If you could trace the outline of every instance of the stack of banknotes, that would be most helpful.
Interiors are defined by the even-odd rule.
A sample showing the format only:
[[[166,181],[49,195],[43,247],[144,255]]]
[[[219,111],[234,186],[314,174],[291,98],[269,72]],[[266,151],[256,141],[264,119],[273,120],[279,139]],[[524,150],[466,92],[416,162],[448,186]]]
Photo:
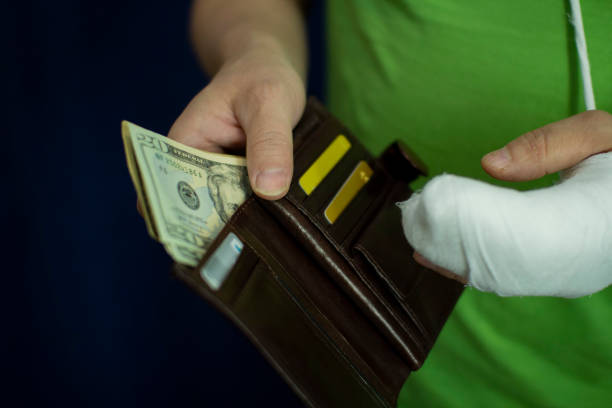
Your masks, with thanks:
[[[149,234],[163,245],[170,256],[177,262],[192,266],[196,265],[219,232],[232,215],[251,193],[248,181],[245,158],[231,155],[206,152],[182,144],[129,122],[122,121],[122,133],[128,167],[138,198],[142,215],[145,221]]]

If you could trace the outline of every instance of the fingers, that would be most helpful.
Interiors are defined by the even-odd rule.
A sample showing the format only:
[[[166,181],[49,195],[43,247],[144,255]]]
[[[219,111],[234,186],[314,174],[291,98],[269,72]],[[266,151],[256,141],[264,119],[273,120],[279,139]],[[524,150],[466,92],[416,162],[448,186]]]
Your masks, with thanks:
[[[141,217],[145,217],[144,216],[141,203],[140,204],[140,200],[137,199],[136,203],[136,207],[137,211]]]
[[[293,154],[292,129],[303,109],[304,102],[300,100],[296,103],[282,86],[271,83],[264,83],[259,85],[250,92],[247,97],[237,101],[236,114],[247,136],[246,152],[248,173],[251,185],[256,194],[268,199],[278,199],[285,195],[288,190],[293,171]]]
[[[445,277],[455,280],[465,285],[468,283],[467,279],[464,277],[454,273],[446,269],[440,267],[434,264],[418,252],[414,250],[413,256],[414,260],[421,265],[438,273]]]
[[[213,92],[211,96],[208,88],[204,88],[188,105],[172,126],[168,134],[169,138],[199,149],[211,152],[222,153],[226,149],[233,149],[243,147],[245,142],[245,134],[238,124],[227,102],[223,100]]]
[[[512,141],[502,148],[483,156],[482,165],[485,171],[494,177],[502,180],[517,181],[532,180],[573,166],[591,155],[612,150],[612,115],[603,111],[587,111],[529,132]]]

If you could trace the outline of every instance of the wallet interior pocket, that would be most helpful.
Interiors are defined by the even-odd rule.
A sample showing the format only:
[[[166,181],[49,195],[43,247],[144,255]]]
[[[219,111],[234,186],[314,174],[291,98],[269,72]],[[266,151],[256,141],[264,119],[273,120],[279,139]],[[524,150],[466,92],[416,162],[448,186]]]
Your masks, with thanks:
[[[253,269],[257,262],[257,257],[249,246],[245,246],[241,240],[232,232],[228,230],[224,230],[217,241],[215,246],[210,248],[205,261],[197,270],[200,278],[224,303],[231,307],[250,277]],[[240,249],[240,253],[237,258],[232,259],[231,255],[228,256],[227,245],[236,246],[235,240],[239,241]],[[215,277],[220,281],[218,285],[213,283],[211,286],[210,274],[219,275]],[[228,259],[232,264],[224,263],[219,266],[218,257],[223,259],[224,261]]]
[[[364,162],[373,170],[370,178],[349,201],[347,205],[333,222],[326,218],[325,210],[336,197],[353,171],[365,156],[365,152],[358,151],[353,155],[349,156],[341,168],[329,175],[319,190],[315,190],[312,195],[301,202],[290,194],[286,198],[296,208],[312,223],[321,234],[325,235],[335,248],[339,251],[344,251],[351,246],[350,238],[358,235],[364,225],[368,223],[383,200],[389,185],[389,179],[382,168],[374,161]]]
[[[313,406],[344,406],[349,398],[353,407],[388,407],[385,402],[389,397],[385,395],[379,395],[368,383],[373,379],[366,380],[329,335],[329,331],[321,327],[312,314],[306,309],[309,305],[287,286],[287,282],[264,262],[259,260],[255,267],[251,276],[234,304],[233,311],[247,329],[247,335],[255,340],[255,345],[265,344],[264,353],[299,395],[307,395]]]
[[[399,197],[408,187],[402,183],[396,183],[392,188],[382,207],[356,241],[354,249],[364,256],[380,274],[392,290],[395,296],[401,301],[405,301],[406,297],[419,280],[421,272],[413,272],[411,267],[414,262],[412,258],[412,249],[406,239],[402,229],[401,210],[394,204],[399,201]]]
[[[405,238],[402,229],[400,210],[395,204],[399,195],[408,187],[402,183],[396,183],[390,190],[381,208],[361,234],[356,240],[353,249],[354,254],[361,257],[376,272],[362,278],[366,280],[371,280],[370,287],[376,286],[376,280],[382,279],[385,283],[377,286],[389,288],[400,306],[407,312],[409,317],[429,344],[431,339],[430,332],[422,324],[407,301],[408,296],[421,280],[423,271],[414,267],[414,261],[412,257],[412,249]]]

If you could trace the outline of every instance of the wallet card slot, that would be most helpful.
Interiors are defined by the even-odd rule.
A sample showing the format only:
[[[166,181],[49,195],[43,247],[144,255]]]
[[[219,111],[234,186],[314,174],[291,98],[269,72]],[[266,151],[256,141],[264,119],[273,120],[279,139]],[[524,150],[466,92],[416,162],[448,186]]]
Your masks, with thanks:
[[[418,320],[420,325],[428,335],[428,339],[430,343],[431,348],[454,307],[463,290],[464,286],[459,282],[445,277],[438,273],[430,270],[414,262],[410,269],[419,271],[420,279],[413,285],[412,289],[408,292],[402,305],[407,312],[413,316],[419,316]],[[436,301],[432,303],[431,298],[432,293],[436,293]]]
[[[412,256],[413,250],[404,235],[402,226],[401,211],[395,203],[407,199],[411,193],[408,187],[404,182],[397,182],[386,199],[384,204],[356,241],[354,247],[355,253],[359,255],[377,272],[371,275],[383,280],[385,284],[380,286],[388,287],[400,305],[423,335],[424,343],[431,346],[454,304],[458,295],[457,288],[452,282],[448,282],[436,273],[428,270],[416,263]],[[443,291],[449,292],[449,296],[443,296],[451,303],[437,302],[434,310],[429,310],[421,305],[432,305],[423,297],[425,293],[431,293]]]
[[[347,134],[347,129],[336,120],[331,118],[324,121],[317,129],[317,133],[303,138],[300,143],[295,145],[294,154],[294,167],[295,173],[299,178],[324,151],[333,141],[339,134]]]
[[[309,196],[334,168],[338,163],[346,154],[351,148],[351,143],[344,134],[339,134],[311,164],[308,168],[298,179],[298,183],[302,190]]]
[[[385,191],[389,187],[390,180],[382,168],[374,161],[370,160],[368,163],[374,171],[371,178],[359,191],[333,223],[326,220],[324,212],[325,208],[334,197],[337,191],[325,195],[326,200],[317,199],[314,203],[306,201],[301,203],[296,200],[289,195],[285,198],[302,213],[322,234],[326,236],[338,251],[346,252],[351,246],[350,238],[358,235],[363,226],[367,224],[384,199]],[[347,177],[355,167],[346,166],[342,173],[342,177],[338,175],[335,179],[330,181],[341,187]]]
[[[197,276],[196,281],[206,290],[211,292],[225,304],[230,307],[233,302],[238,295],[249,278],[253,268],[256,264],[257,258],[251,249],[246,245],[243,246],[239,254],[224,274],[225,275],[219,285],[211,284],[210,280],[205,275],[206,271],[206,267],[209,267],[211,262],[214,262],[217,251],[223,251],[223,246],[234,239],[242,240],[232,230],[231,225],[227,225],[220,233],[196,268],[192,269]],[[227,254],[218,254],[224,256]]]
[[[367,160],[367,153],[363,149],[356,147],[352,147],[327,176],[312,193],[303,200],[302,205],[308,213],[313,214],[322,215],[326,207],[336,195],[352,172],[360,161]],[[326,226],[331,224],[327,221],[325,221]]]
[[[405,238],[402,227],[401,210],[394,204],[407,196],[410,190],[405,183],[398,182],[392,187],[381,208],[356,240],[353,248],[355,253],[361,256],[363,260],[373,268],[375,272],[372,276],[382,279],[403,308],[408,314],[425,339],[428,344],[431,336],[407,302],[407,296],[418,283],[421,278],[422,270],[415,267],[415,262],[412,257],[413,250]]]
[[[309,97],[303,116],[293,130],[294,147],[295,145],[297,150],[307,137],[317,131],[317,130],[330,116],[325,109],[325,108],[315,97]]]
[[[357,165],[329,203],[325,208],[323,212],[325,219],[328,223],[333,224],[346,208],[353,200],[358,193],[369,181],[372,175],[373,171],[371,167],[366,162],[362,160]]]
[[[418,279],[418,274],[407,273],[407,268],[412,261],[412,254],[413,250],[405,238],[402,227],[401,210],[395,203],[400,201],[400,196],[405,196],[404,192],[410,191],[405,183],[396,183],[392,188],[383,205],[356,241],[354,248],[364,256],[381,275],[392,289],[395,295],[401,300],[405,300],[407,294]]]
[[[333,120],[327,120],[319,126],[315,135],[306,136],[302,138],[300,144],[295,146],[294,153],[294,166],[292,183],[289,191],[289,195],[300,201],[300,202],[308,196],[299,184],[299,180],[313,163],[319,157],[338,135],[345,131],[343,127]]]
[[[212,290],[217,291],[225,282],[229,274],[235,265],[244,247],[243,243],[233,232],[229,232],[221,241],[214,251],[210,251],[207,261],[201,266],[199,270],[201,278],[207,283]]]
[[[322,212],[316,214],[316,220],[319,226],[324,229],[333,242],[335,242],[338,248],[342,248],[346,251],[351,245],[351,238],[359,233],[363,226],[367,224],[379,206],[384,197],[387,186],[388,178],[381,168],[377,166],[375,162],[370,161],[373,172],[370,179],[356,195],[333,224],[329,224]]]
[[[304,141],[294,155],[294,176],[288,195],[295,202],[308,202],[308,207],[315,211],[319,210],[341,186],[343,177],[347,176],[359,160],[367,159],[368,155],[364,148],[357,142],[341,124],[335,120],[330,119],[321,125],[316,138],[310,138]],[[322,156],[327,156],[326,150],[338,142],[344,138],[344,147],[348,143],[348,148],[331,155],[328,159],[332,159],[332,168],[321,178],[315,183],[314,188],[310,188],[306,192],[301,184],[302,178],[306,175]]]
[[[218,293],[219,298],[223,300],[230,308],[232,306],[251,276],[254,267],[257,261],[256,257],[252,250],[247,246],[245,246],[238,258],[235,264],[231,270],[225,282],[221,287]]]

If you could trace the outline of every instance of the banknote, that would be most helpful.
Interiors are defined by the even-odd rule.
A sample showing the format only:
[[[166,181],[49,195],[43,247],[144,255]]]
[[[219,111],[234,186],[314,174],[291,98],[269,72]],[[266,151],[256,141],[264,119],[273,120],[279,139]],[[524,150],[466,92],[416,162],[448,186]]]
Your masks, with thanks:
[[[251,193],[247,176],[245,158],[236,156],[206,152],[187,146],[127,121],[122,121],[122,133],[128,168],[138,196],[143,217],[150,235],[164,245],[165,249],[176,262],[195,266],[225,224],[236,210]]]

